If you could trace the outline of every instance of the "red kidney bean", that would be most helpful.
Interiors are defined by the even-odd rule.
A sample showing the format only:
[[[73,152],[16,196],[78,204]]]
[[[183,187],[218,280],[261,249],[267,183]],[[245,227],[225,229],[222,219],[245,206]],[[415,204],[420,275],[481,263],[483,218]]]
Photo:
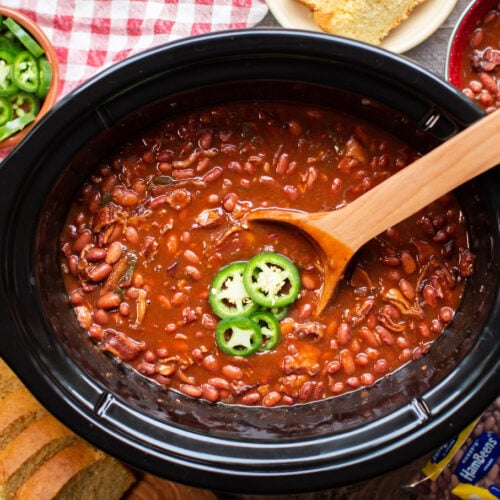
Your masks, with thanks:
[[[406,275],[410,275],[414,273],[417,269],[417,265],[413,257],[409,252],[405,251],[403,251],[400,255],[401,263],[403,270],[404,271]]]
[[[363,373],[360,377],[360,379],[361,383],[365,386],[371,385],[375,382],[375,378],[373,374],[366,372],[368,373]]]
[[[224,171],[221,167],[213,167],[212,169],[205,173],[202,177],[202,181],[208,184],[213,182],[218,179],[222,176]]]
[[[325,367],[324,372],[329,375],[332,375],[338,372],[342,367],[341,363],[337,360],[333,360],[328,363]]]
[[[399,257],[395,255],[385,255],[381,257],[381,262],[385,265],[391,267],[398,267],[401,263],[401,261]]]
[[[414,289],[413,286],[410,281],[404,278],[402,278],[401,280],[400,278],[398,285],[401,292],[408,300],[413,301],[415,298],[416,294]]]
[[[202,278],[202,274],[200,270],[196,267],[191,265],[189,265],[185,267],[185,271],[186,275],[196,281],[200,280]]]
[[[389,346],[393,346],[396,342],[394,337],[391,332],[382,326],[379,325],[375,327],[375,334],[380,338],[383,343]]]
[[[310,398],[312,394],[314,389],[314,385],[311,381],[307,381],[302,384],[302,385],[299,390],[299,392],[298,399],[302,401],[306,401]]]
[[[179,388],[181,392],[188,396],[195,398],[200,398],[203,394],[203,392],[201,388],[197,386],[189,384],[180,384]]]
[[[452,320],[454,315],[454,311],[451,307],[447,306],[445,306],[439,309],[439,319],[444,323],[448,323]]]
[[[232,192],[227,194],[224,198],[222,203],[223,207],[226,212],[233,212],[236,207],[238,200],[238,196],[236,193]]]
[[[474,30],[471,35],[469,41],[471,48],[476,49],[480,46],[484,39],[484,32],[482,29],[478,28],[479,29]]]
[[[361,386],[360,381],[358,377],[349,377],[346,381],[346,383],[350,388],[355,389]]]
[[[106,254],[105,261],[107,263],[112,265],[116,263],[121,257],[123,252],[121,243],[115,241],[115,242],[111,243]]]
[[[70,299],[73,306],[78,306],[83,304],[84,302],[84,294],[81,289],[77,289],[70,293]]]
[[[98,324],[102,326],[106,326],[109,322],[109,318],[108,314],[105,310],[101,309],[95,309],[93,315],[94,321]]]
[[[314,311],[314,307],[312,303],[307,302],[302,304],[301,305],[299,309],[298,316],[300,320],[304,320],[308,318],[312,315]]]
[[[93,263],[98,262],[105,259],[107,252],[105,249],[97,247],[93,247],[88,249],[85,253],[85,259],[88,261]]]
[[[366,353],[360,352],[354,357],[355,364],[359,366],[367,366],[369,363],[369,359]]]
[[[101,341],[103,336],[104,331],[102,327],[103,326],[101,326],[97,324],[94,324],[90,326],[88,331],[91,338],[97,341]]]
[[[438,302],[436,291],[431,285],[425,285],[423,291],[423,296],[426,303],[432,308],[436,308],[437,306],[437,300]]]
[[[211,402],[216,402],[219,400],[220,396],[219,391],[212,385],[208,383],[206,383],[201,385],[202,392],[202,396],[207,400]]]
[[[387,360],[382,358],[377,360],[374,364],[373,368],[374,372],[380,375],[383,375],[389,372],[390,368],[390,366]]]
[[[276,391],[271,391],[264,396],[262,400],[262,405],[266,407],[270,407],[275,406],[280,402],[282,398],[282,394],[280,392]]]
[[[133,245],[137,245],[139,243],[140,239],[138,232],[136,228],[132,226],[127,226],[124,230],[125,237],[129,243]]]
[[[80,253],[85,247],[91,243],[92,239],[92,235],[90,231],[86,231],[82,233],[78,237],[73,244],[72,248],[74,253]]]
[[[257,392],[250,392],[242,396],[241,400],[242,404],[247,405],[255,405],[259,403],[261,399],[261,395]]]
[[[343,371],[348,375],[352,375],[356,370],[354,359],[350,350],[346,349],[342,349],[339,354],[340,354],[340,362],[342,366]]]
[[[422,338],[427,339],[431,337],[431,332],[429,327],[427,323],[423,322],[420,322],[417,326],[417,330],[419,334]]]
[[[119,306],[121,302],[121,297],[117,293],[110,292],[101,296],[96,302],[96,306],[101,309],[107,310],[109,309],[113,309]]]
[[[226,379],[219,377],[213,377],[208,379],[208,383],[220,390],[227,390],[227,391],[231,389],[231,385]]]
[[[137,365],[137,371],[142,374],[148,376],[153,376],[155,373],[155,365],[151,363],[146,362],[142,362]]]
[[[277,175],[282,175],[286,173],[290,161],[289,156],[287,153],[282,153],[279,157],[277,161],[275,171]]]
[[[336,339],[338,343],[339,346],[344,346],[348,345],[352,338],[351,330],[348,324],[344,322],[338,326],[336,334]]]
[[[375,334],[372,330],[365,326],[362,326],[359,330],[359,334],[367,344],[370,347],[375,349],[379,347],[380,343]]]
[[[68,268],[71,274],[76,278],[78,278],[78,274],[79,259],[77,255],[71,255],[68,259]]]
[[[92,266],[87,269],[87,274],[90,280],[94,282],[99,282],[107,278],[111,271],[113,267],[106,263],[102,263],[95,266]]]
[[[221,371],[223,375],[229,379],[234,380],[238,380],[242,378],[243,376],[243,370],[237,366],[228,364],[228,365],[223,366]]]
[[[111,192],[111,197],[114,202],[124,207],[129,207],[137,205],[139,202],[139,198],[138,194],[134,191],[130,189],[125,188],[121,186],[115,186]]]

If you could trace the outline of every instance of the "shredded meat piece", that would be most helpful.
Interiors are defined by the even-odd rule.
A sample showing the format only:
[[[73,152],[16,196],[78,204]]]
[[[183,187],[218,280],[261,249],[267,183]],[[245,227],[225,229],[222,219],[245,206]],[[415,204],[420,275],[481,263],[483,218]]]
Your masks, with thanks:
[[[309,338],[316,341],[322,339],[325,333],[326,327],[323,323],[315,322],[311,321],[311,322],[297,324],[293,330],[293,334],[299,338]]]
[[[93,231],[96,233],[100,232],[103,228],[117,222],[122,223],[126,222],[127,214],[113,203],[109,203],[98,211],[94,218]]]
[[[141,352],[143,352],[146,348],[145,342],[138,342],[122,333],[109,329],[104,332],[102,340],[102,346],[103,350],[107,351],[117,356],[124,361],[131,361],[137,358]]]
[[[485,51],[475,50],[471,53],[470,58],[470,64],[473,69],[478,72],[484,71],[489,72],[493,71],[500,63],[500,50],[496,50],[488,47]]]
[[[295,350],[284,356],[281,367],[283,371],[286,375],[297,374],[308,374],[313,376],[319,373],[320,369],[320,361],[321,351],[312,345],[303,343],[300,348]]]
[[[196,223],[201,227],[206,228],[210,228],[219,225],[223,222],[223,213],[222,209],[218,208],[216,209],[208,209],[204,210],[198,215],[196,219]]]
[[[89,329],[93,322],[93,318],[91,312],[87,306],[77,306],[74,308],[79,323],[85,330]]]

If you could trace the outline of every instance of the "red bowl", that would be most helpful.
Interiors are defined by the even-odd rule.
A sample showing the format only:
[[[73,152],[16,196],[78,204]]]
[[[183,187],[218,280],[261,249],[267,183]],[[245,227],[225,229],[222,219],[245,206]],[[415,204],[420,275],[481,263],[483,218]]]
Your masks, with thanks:
[[[11,18],[21,25],[27,31],[33,36],[43,49],[52,69],[52,80],[50,89],[45,98],[35,119],[35,121],[16,134],[0,142],[0,149],[7,149],[16,146],[25,136],[33,126],[56,102],[58,95],[60,74],[56,51],[51,42],[40,26],[36,24],[34,20],[17,10],[2,6],[0,6],[0,15],[6,18]]]
[[[447,52],[445,71],[445,79],[460,89],[464,88],[461,76],[461,68],[465,49],[470,35],[488,12],[498,6],[499,0],[474,0],[467,7],[459,19],[451,37]]]

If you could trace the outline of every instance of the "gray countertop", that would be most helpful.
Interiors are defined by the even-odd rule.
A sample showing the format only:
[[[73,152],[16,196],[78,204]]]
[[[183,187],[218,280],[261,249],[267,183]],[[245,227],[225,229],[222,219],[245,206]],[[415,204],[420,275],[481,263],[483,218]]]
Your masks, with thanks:
[[[458,0],[456,5],[449,17],[433,35],[413,49],[403,55],[412,59],[433,73],[442,77],[444,74],[444,70],[447,47],[453,30],[459,18],[471,0]],[[268,27],[279,26],[279,24],[274,18],[270,11],[260,24],[258,25],[262,27]]]

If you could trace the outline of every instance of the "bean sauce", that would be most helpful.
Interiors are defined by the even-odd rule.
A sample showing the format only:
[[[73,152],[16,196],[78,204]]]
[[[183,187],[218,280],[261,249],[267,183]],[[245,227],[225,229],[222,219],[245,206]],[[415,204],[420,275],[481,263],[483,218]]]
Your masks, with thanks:
[[[500,4],[490,11],[481,19],[470,35],[466,45],[460,75],[464,93],[488,113],[493,111],[500,107],[499,82],[500,76]]]
[[[129,140],[102,162],[84,185],[71,208],[61,236],[62,268],[70,302],[82,327],[104,352],[131,366],[142,375],[190,397],[216,402],[270,406],[295,404],[328,398],[372,384],[405,364],[423,356],[453,317],[463,291],[465,278],[472,274],[474,257],[468,249],[465,219],[451,193],[366,244],[352,261],[334,299],[318,318],[313,315],[324,279],[319,255],[301,233],[275,223],[242,223],[242,217],[252,208],[276,206],[311,211],[328,210],[342,207],[418,157],[406,144],[377,127],[337,111],[286,102],[252,102],[213,107],[174,117]],[[217,346],[213,335],[218,321],[208,302],[209,286],[215,274],[228,263],[248,260],[262,252],[277,252],[293,260],[302,278],[299,296],[280,323],[280,342],[272,349],[245,357],[224,354]]]

